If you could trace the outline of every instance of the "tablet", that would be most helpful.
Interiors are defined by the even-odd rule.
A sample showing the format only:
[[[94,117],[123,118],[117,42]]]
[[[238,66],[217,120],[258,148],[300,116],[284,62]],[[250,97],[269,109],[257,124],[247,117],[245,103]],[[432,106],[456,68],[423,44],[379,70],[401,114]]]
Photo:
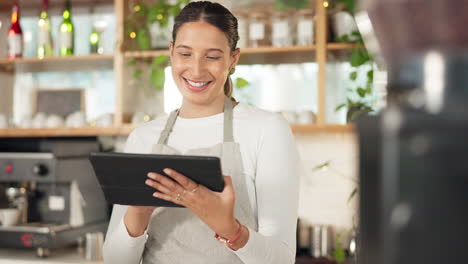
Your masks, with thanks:
[[[214,191],[221,192],[224,187],[220,160],[218,157],[204,156],[168,155],[144,154],[117,153],[104,152],[94,153],[90,153],[90,161],[93,167],[94,171],[108,203],[125,205],[146,206],[177,207],[182,207],[182,206],[154,197],[153,194],[157,190],[145,184],[148,172],[155,172],[162,175],[166,175],[163,171],[164,168],[171,168],[190,178],[197,183],[201,184]]]

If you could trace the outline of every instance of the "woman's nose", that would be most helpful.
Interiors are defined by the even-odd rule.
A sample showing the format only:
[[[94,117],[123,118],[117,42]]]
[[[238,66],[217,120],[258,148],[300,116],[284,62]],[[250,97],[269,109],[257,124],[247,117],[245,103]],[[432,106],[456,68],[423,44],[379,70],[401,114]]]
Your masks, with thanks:
[[[193,60],[192,60],[189,66],[193,77],[202,77],[205,71],[205,67],[204,62],[200,59],[195,59]]]

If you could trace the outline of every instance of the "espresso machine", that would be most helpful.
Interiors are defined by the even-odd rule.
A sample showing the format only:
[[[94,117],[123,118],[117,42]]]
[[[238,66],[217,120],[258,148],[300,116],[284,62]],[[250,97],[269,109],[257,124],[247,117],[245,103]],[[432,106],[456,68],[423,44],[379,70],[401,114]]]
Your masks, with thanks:
[[[465,160],[468,156],[468,34],[468,0],[362,0],[362,5],[373,29],[388,70],[388,107],[377,116],[361,118],[357,123],[359,137],[360,167],[360,227],[358,263],[367,264],[413,264],[466,263],[468,228],[468,164]]]
[[[29,248],[37,250],[37,255],[41,257],[47,257],[51,250],[75,244],[89,232],[105,232],[108,224],[108,207],[88,159],[89,153],[99,150],[98,140],[94,137],[82,138],[0,138],[0,208],[15,208],[21,212],[17,224],[6,226],[0,224],[0,248]]]

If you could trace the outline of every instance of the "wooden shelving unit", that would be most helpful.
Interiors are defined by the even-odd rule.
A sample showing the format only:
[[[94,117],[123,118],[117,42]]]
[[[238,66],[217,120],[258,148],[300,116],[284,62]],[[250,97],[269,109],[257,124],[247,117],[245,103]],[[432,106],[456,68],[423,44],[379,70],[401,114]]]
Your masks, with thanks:
[[[125,49],[125,32],[123,27],[128,7],[128,0],[106,0],[106,2],[113,2],[117,26],[115,54],[60,57],[51,57],[42,59],[32,58],[23,58],[11,60],[4,58],[0,58],[0,76],[4,85],[0,99],[0,112],[12,108],[13,85],[15,72],[25,72],[70,71],[86,69],[91,70],[99,68],[113,69],[116,79],[114,126],[101,128],[96,127],[78,128],[36,129],[0,129],[0,137],[6,137],[19,136],[23,137],[42,136],[60,136],[71,137],[76,136],[119,135],[126,136],[135,128],[127,124],[129,116],[135,112],[132,106],[136,101],[136,93],[128,84],[132,73],[127,60],[136,59],[151,59],[160,55],[169,55],[169,50],[129,51]],[[326,99],[326,75],[327,55],[331,52],[346,52],[360,46],[352,43],[327,43],[327,11],[323,4],[323,0],[315,1],[316,21],[315,27],[316,40],[314,45],[304,46],[242,48],[240,64],[270,64],[312,62],[318,63],[317,86],[317,118],[315,124],[305,125],[291,125],[292,131],[296,134],[333,133],[354,133],[353,125],[332,125],[326,123],[325,109]],[[83,0],[83,4],[90,3],[90,0]]]

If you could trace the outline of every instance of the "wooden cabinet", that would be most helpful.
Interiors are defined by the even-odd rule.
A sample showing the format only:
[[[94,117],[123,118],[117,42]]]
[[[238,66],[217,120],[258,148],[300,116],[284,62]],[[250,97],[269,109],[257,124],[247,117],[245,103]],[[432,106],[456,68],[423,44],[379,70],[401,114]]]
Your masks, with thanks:
[[[163,54],[167,54],[168,50],[146,51],[131,51],[125,50],[125,36],[124,25],[125,17],[128,7],[128,0],[113,0],[116,23],[116,45],[114,55],[94,55],[63,57],[54,57],[42,59],[26,58],[11,60],[0,58],[0,76],[2,83],[0,101],[0,112],[12,114],[13,104],[13,86],[16,69],[20,66],[23,71],[46,71],[67,69],[71,71],[83,68],[104,67],[113,68],[116,80],[114,126],[110,127],[98,127],[47,129],[0,129],[0,137],[21,136],[78,136],[101,135],[126,135],[134,128],[129,123],[129,117],[133,114],[135,101],[133,98],[137,92],[128,85],[130,76],[127,62],[131,59],[151,58]],[[344,43],[327,43],[327,14],[322,0],[316,2],[315,44],[308,46],[298,46],[278,48],[274,47],[246,48],[241,51],[241,64],[264,63],[281,63],[316,62],[318,66],[317,82],[318,92],[316,123],[308,125],[291,125],[293,132],[297,134],[326,133],[352,133],[354,130],[352,125],[335,125],[327,124],[325,120],[326,76],[327,53],[352,49],[355,45]],[[91,1],[79,0],[79,4],[91,4]],[[25,0],[21,2],[29,3],[34,1]],[[4,28],[8,24],[4,22]],[[0,45],[0,49],[5,47]]]

